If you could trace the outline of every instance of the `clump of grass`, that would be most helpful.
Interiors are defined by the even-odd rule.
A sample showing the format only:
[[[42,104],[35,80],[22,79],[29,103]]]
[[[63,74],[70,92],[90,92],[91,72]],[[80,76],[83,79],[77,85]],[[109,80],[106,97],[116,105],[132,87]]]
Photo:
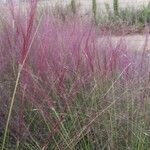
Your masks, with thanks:
[[[54,15],[56,17],[62,19],[62,21],[65,21],[71,18],[79,15],[80,9],[80,4],[75,1],[76,0],[70,0],[72,1],[68,4],[64,6],[61,4],[56,4],[55,7],[51,8],[49,12],[49,13]],[[46,7],[47,6],[43,7],[46,8]]]
[[[106,32],[101,33],[89,20],[82,19],[77,16],[64,21],[60,18],[54,16],[50,14],[48,8],[42,11],[40,17],[37,14],[35,1],[29,3],[23,12],[15,6],[8,7],[9,10],[1,17],[2,23],[2,28],[0,31],[0,60],[4,60],[0,65],[0,73],[1,83],[0,90],[1,94],[0,103],[1,103],[0,110],[1,114],[0,119],[1,130],[0,141],[0,146],[4,149],[32,149],[71,149],[69,150],[78,149],[128,149],[147,149],[150,147],[149,138],[149,99],[150,95],[149,90],[149,57],[146,51],[146,42],[140,53],[129,49],[128,45],[123,38],[118,42],[114,44],[110,36],[106,36]]]
[[[128,7],[122,8],[118,8],[118,14],[117,16],[114,12],[114,9],[113,11],[108,3],[105,3],[105,11],[99,12],[98,15],[97,19],[97,23],[103,31],[103,30],[107,30],[113,34],[117,35],[121,35],[122,33],[126,34],[143,33],[146,27],[149,26],[149,17],[150,19],[149,12],[149,4],[144,6],[139,7],[141,8]]]
[[[138,9],[134,8],[127,8],[123,10],[120,11],[120,17],[122,20],[123,21],[129,24],[130,25],[138,24],[142,24],[143,25],[147,23],[147,24],[150,23],[150,19],[149,21],[150,15],[149,11],[150,9],[150,4],[146,5],[148,6],[144,6]]]
[[[109,8],[109,4],[105,4],[106,12],[106,13],[103,17],[103,15],[100,16],[99,23],[103,25],[103,26],[108,24],[108,25],[112,24],[111,25],[117,28],[118,24],[120,25],[118,26],[127,26],[129,28],[136,28],[134,29],[139,31],[137,32],[141,32],[142,29],[144,29],[145,25],[149,24],[149,20],[150,16],[149,12],[150,8],[150,4],[147,4],[149,5],[138,8],[131,7],[125,8],[120,8],[120,9],[116,6],[118,8],[115,8],[115,5],[117,5],[117,2],[114,2],[114,13],[112,11],[110,7]],[[115,9],[118,9],[118,11],[116,10]]]

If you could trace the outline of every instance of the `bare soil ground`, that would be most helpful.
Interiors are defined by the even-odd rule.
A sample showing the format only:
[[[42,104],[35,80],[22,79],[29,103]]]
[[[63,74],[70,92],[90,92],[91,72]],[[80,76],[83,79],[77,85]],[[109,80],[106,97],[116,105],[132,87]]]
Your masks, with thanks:
[[[145,46],[145,50],[149,53],[150,53],[150,35],[142,35],[136,34],[138,35],[133,35],[117,36],[112,36],[108,37],[111,38],[114,45],[114,46],[121,40],[125,41],[129,49],[136,51],[142,51],[144,48]],[[107,37],[105,37],[101,38],[98,39],[100,40],[104,40],[102,39]]]

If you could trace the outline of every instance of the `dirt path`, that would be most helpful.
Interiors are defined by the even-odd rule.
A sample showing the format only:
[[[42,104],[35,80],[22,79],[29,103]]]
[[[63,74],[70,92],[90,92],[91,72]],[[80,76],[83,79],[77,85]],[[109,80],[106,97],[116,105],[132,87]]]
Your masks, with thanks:
[[[128,44],[129,48],[133,48],[138,51],[141,50],[143,50],[143,47],[146,46],[146,50],[150,51],[150,36],[145,37],[147,36],[145,35],[131,35],[127,36],[124,36],[123,38],[126,42]],[[118,40],[122,38],[120,37],[112,37],[116,42]]]
[[[125,41],[129,49],[137,50],[138,51],[142,51],[145,45],[145,43],[147,43],[146,46],[146,50],[150,52],[150,35],[146,37],[145,35],[131,35],[127,36],[112,36],[110,37],[112,40],[115,46],[118,41],[119,43],[119,40],[121,40]],[[98,39],[100,40],[104,40],[102,39],[107,37],[105,37]]]

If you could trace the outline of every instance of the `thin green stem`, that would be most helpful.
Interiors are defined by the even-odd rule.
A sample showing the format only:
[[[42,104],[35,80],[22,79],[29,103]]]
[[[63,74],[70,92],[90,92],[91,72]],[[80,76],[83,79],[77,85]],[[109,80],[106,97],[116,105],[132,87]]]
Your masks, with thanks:
[[[18,84],[19,84],[19,80],[21,75],[21,73],[25,64],[26,60],[31,49],[31,47],[35,38],[36,35],[41,21],[43,16],[43,13],[42,15],[39,22],[35,32],[33,36],[32,40],[27,52],[23,62],[19,67],[18,75],[17,76],[16,83],[14,88],[13,95],[11,101],[8,115],[6,124],[4,134],[2,145],[2,149],[0,150],[4,150],[5,146],[6,139],[8,130],[8,128],[11,116],[14,103],[17,90]]]

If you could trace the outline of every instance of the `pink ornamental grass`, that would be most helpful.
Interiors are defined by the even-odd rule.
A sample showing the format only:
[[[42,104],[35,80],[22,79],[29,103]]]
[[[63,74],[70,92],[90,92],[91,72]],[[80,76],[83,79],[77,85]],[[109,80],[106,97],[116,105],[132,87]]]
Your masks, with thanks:
[[[115,45],[110,37],[98,31],[93,24],[86,20],[82,19],[77,16],[71,19],[69,18],[64,23],[62,20],[54,18],[53,16],[48,14],[48,11],[43,12],[39,22],[36,11],[37,5],[36,1],[31,1],[27,7],[25,12],[21,11],[19,8],[12,5],[10,6],[11,10],[6,13],[2,22],[2,28],[0,32],[0,46],[1,44],[0,56],[1,64],[0,69],[0,74],[4,76],[4,73],[11,74],[15,81],[17,69],[21,66],[22,68],[19,87],[16,99],[19,106],[19,132],[23,132],[23,126],[25,126],[25,121],[23,116],[26,102],[30,103],[34,107],[48,120],[52,120],[54,124],[59,122],[50,115],[49,111],[55,109],[63,113],[68,111],[69,107],[73,107],[74,102],[77,98],[77,94],[80,93],[81,88],[84,86],[87,92],[91,90],[94,81],[99,82],[99,80],[116,79],[121,74],[126,82],[135,80],[147,73],[148,73],[148,59],[145,52],[136,54],[136,50],[130,50],[123,38]],[[142,69],[138,68],[142,61]],[[15,70],[9,69],[13,66]]]
[[[95,76],[100,76],[101,78],[112,77],[115,73],[123,71],[127,67],[126,71],[124,72],[125,76],[134,77],[134,72],[137,68],[139,63],[139,56],[134,56],[134,50],[129,50],[126,43],[123,39],[121,40],[114,46],[110,38],[102,34],[98,35],[93,25],[87,20],[82,19],[75,17],[65,22],[54,18],[45,11],[38,28],[37,34],[35,35],[33,43],[31,43],[34,34],[37,28],[36,17],[36,3],[31,2],[27,8],[28,12],[21,12],[20,8],[11,9],[10,14],[8,14],[9,18],[5,23],[1,32],[1,41],[4,45],[1,50],[1,56],[5,63],[0,66],[2,67],[9,61],[9,57],[13,59],[13,63],[22,65],[23,61],[24,63],[21,80],[23,84],[29,88],[29,91],[33,91],[34,86],[36,78],[41,84],[45,84],[49,90],[54,87],[63,95],[66,89],[65,85],[67,80],[72,79],[77,82],[80,87],[80,83],[87,82],[91,82]],[[103,40],[98,40],[102,37]],[[7,48],[7,55],[5,54]]]

